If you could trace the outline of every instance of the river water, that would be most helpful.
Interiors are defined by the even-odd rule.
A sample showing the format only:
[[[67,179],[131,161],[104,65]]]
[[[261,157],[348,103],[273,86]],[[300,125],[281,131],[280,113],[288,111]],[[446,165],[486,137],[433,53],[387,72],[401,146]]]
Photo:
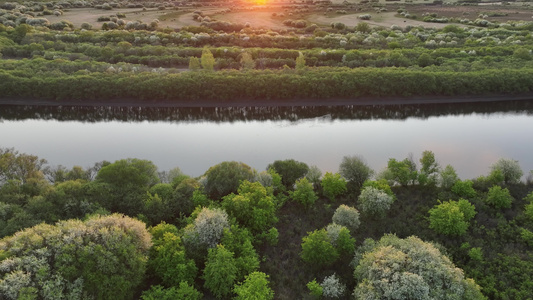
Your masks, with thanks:
[[[162,171],[177,167],[190,176],[200,176],[211,166],[224,161],[241,161],[260,171],[273,161],[292,158],[318,167],[324,172],[336,172],[343,156],[361,155],[377,173],[385,167],[389,158],[403,159],[411,154],[417,162],[424,150],[432,150],[441,165],[452,164],[462,179],[488,174],[490,165],[500,158],[518,159],[525,173],[533,169],[533,100],[455,104],[399,105],[389,106],[289,107],[191,108],[102,107],[0,106],[0,147],[12,147],[21,152],[37,155],[52,165],[89,167],[102,160],[113,161],[125,158],[137,158],[152,160]]]

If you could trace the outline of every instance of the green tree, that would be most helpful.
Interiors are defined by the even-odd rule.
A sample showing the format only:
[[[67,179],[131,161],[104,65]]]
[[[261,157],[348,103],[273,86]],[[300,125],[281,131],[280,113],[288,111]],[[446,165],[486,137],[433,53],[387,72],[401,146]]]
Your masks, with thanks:
[[[439,173],[440,169],[439,165],[436,161],[433,151],[424,151],[420,160],[421,166],[420,171],[418,175],[418,180],[419,184],[424,185],[436,185],[437,181],[437,177]]]
[[[403,186],[414,183],[417,177],[416,165],[408,157],[402,161],[398,161],[392,157],[388,162],[388,167],[387,167],[390,172],[392,180]]]
[[[254,239],[249,231],[245,228],[241,228],[233,224],[230,229],[225,229],[221,243],[226,249],[234,254],[235,262],[237,269],[236,281],[243,281],[246,275],[259,269],[259,258],[252,244]]]
[[[374,172],[366,163],[362,157],[358,156],[344,156],[339,167],[339,172],[348,182],[347,186],[349,190],[353,192],[361,187],[365,181],[369,179],[374,173]]]
[[[274,299],[274,294],[273,290],[269,286],[268,276],[264,273],[260,272],[254,272],[245,277],[247,278],[245,280],[242,284],[235,285],[234,291],[236,295],[235,299],[242,300],[270,300]]]
[[[295,182],[297,180],[304,177],[308,173],[309,169],[308,165],[302,162],[295,161],[294,159],[289,159],[287,160],[277,160],[272,163],[268,165],[267,170],[272,169],[281,176],[283,185],[288,188],[291,189]]]
[[[157,172],[157,168],[151,161],[136,159],[123,159],[104,166],[99,170],[96,177],[96,181],[91,183],[90,194],[94,195],[93,199],[104,207],[112,212],[120,212],[132,216],[142,212],[144,199],[147,192],[151,187],[159,182],[159,178]]]
[[[305,69],[306,63],[304,55],[302,52],[299,52],[299,54],[297,58],[296,57],[295,67],[297,70],[301,70]]]
[[[459,181],[459,178],[455,170],[452,165],[447,165],[444,169],[440,171],[439,176],[439,182],[440,186],[444,189],[449,190],[455,185],[455,183]]]
[[[186,257],[185,250],[181,242],[180,237],[170,232],[165,232],[161,240],[154,241],[154,245],[150,253],[149,267],[157,277],[159,277],[166,286],[177,286],[182,282],[186,282],[193,285],[198,271],[194,261]]]
[[[190,57],[189,62],[189,70],[192,71],[199,71],[202,67],[202,66],[199,59],[196,57]]]
[[[458,268],[431,243],[424,242],[416,237],[412,236],[405,239],[401,239],[393,235],[386,235],[378,241],[361,249],[369,249],[358,255],[354,261],[356,266],[354,274],[357,284],[353,294],[355,299],[380,299],[384,300],[401,299],[433,299],[442,300],[446,299],[479,300],[486,299],[480,291],[480,287],[471,279],[465,278],[462,270]]]
[[[295,182],[295,190],[290,193],[291,197],[294,201],[298,202],[307,208],[310,208],[314,204],[318,197],[314,191],[312,184],[308,182],[307,178],[303,178]]]
[[[181,282],[178,287],[165,288],[159,285],[153,286],[147,291],[143,292],[141,299],[144,300],[174,300],[178,299],[183,300],[198,300],[203,299],[202,293],[196,290],[194,286],[190,285],[186,282]]]
[[[465,199],[461,199],[458,201],[446,201],[437,205],[429,211],[430,228],[440,233],[448,235],[463,235],[467,230],[469,226],[469,221],[476,215],[475,206],[471,204]]]
[[[309,282],[308,281],[307,285],[308,290],[309,288],[310,294],[314,299],[318,299],[322,297],[323,293],[323,289],[321,285],[318,282],[317,284],[316,278]]]
[[[267,230],[277,222],[275,202],[271,194],[267,192],[266,188],[262,186],[259,182],[252,183],[248,181],[243,181],[239,187],[237,195],[231,194],[223,198],[222,206],[226,209],[230,216],[235,217],[239,223],[248,228],[255,234],[257,234]]]
[[[212,199],[218,199],[231,193],[235,193],[243,180],[253,181],[254,176],[252,168],[241,162],[230,161],[232,162],[223,162],[208,169],[205,174],[207,181],[205,185],[205,191],[209,194]]]
[[[203,275],[205,281],[204,286],[206,288],[214,295],[218,298],[226,298],[230,296],[237,277],[238,270],[236,266],[234,255],[233,253],[226,249],[221,245],[219,245],[215,248],[209,249],[209,251]]]
[[[215,59],[213,55],[210,50],[206,47],[202,50],[202,54],[200,59],[202,68],[207,71],[214,71],[215,61]]]
[[[324,176],[321,182],[321,185],[323,189],[324,195],[333,201],[339,195],[341,195],[347,191],[346,187],[347,183],[345,179],[341,177],[341,175],[337,173],[333,174],[328,171]]]
[[[470,180],[465,180],[463,181],[459,180],[455,182],[455,183],[451,188],[452,192],[461,197],[470,198],[474,198],[477,194],[477,193],[473,187],[473,182]]]
[[[251,70],[255,68],[255,62],[252,57],[250,53],[246,52],[243,52],[240,61],[241,65],[241,69],[246,70]]]
[[[507,188],[502,189],[500,186],[494,186],[489,189],[489,190],[485,199],[485,202],[490,205],[496,208],[510,208],[513,201],[514,200],[509,191]]]
[[[316,230],[312,232],[309,232],[307,236],[303,237],[301,247],[302,245],[302,251],[299,256],[307,263],[312,266],[318,267],[318,268],[331,265],[339,258],[339,254],[337,250],[333,244],[326,230],[322,229],[320,230]]]

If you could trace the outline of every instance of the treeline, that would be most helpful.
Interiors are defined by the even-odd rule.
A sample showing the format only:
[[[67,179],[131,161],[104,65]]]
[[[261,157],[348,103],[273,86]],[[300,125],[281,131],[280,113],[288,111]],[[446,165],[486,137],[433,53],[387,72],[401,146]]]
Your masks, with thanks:
[[[68,100],[115,99],[129,98],[153,100],[197,100],[208,99],[217,100],[246,99],[287,99],[302,98],[321,99],[390,96],[439,96],[509,94],[527,93],[533,89],[533,69],[501,69],[496,72],[492,70],[485,70],[461,73],[403,69],[343,68],[324,68],[295,71],[291,69],[281,70],[252,71],[188,72],[176,74],[117,72],[88,72],[81,70],[73,74],[54,72],[50,74],[34,73],[30,67],[26,69],[0,70],[0,93],[7,98],[27,98]]]
[[[438,299],[529,299],[533,274],[533,173],[525,174],[515,160],[500,159],[490,167],[490,173],[471,180],[460,180],[452,166],[440,166],[432,151],[424,151],[419,160],[390,158],[386,169],[376,174],[360,156],[347,156],[342,159],[338,173],[323,173],[317,167],[293,160],[277,160],[268,165],[265,171],[258,171],[241,162],[223,162],[210,168],[199,178],[189,177],[176,168],[160,173],[151,161],[132,159],[98,163],[92,168],[48,166],[45,160],[10,149],[0,149],[0,237],[0,296],[5,299],[59,299],[199,299],[203,296],[224,299],[285,299],[323,297],[337,299],[365,298],[372,295],[384,300],[391,289],[398,294]],[[436,285],[431,273],[440,279]]]

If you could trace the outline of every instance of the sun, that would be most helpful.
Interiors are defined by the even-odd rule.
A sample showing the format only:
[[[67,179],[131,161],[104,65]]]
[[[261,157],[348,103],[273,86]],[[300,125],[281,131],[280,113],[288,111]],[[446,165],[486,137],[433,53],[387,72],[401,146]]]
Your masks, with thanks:
[[[264,5],[266,4],[268,0],[251,0],[249,1],[256,5]]]

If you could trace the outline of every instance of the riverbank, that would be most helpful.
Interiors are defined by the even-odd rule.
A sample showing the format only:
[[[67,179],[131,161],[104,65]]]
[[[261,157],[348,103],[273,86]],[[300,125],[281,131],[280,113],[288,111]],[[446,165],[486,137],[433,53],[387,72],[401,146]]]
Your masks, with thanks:
[[[378,97],[374,98],[368,97],[355,98],[320,99],[291,99],[283,100],[275,99],[267,100],[247,99],[225,100],[162,100],[154,101],[150,100],[134,99],[92,100],[60,100],[32,99],[24,98],[18,99],[14,98],[4,99],[0,98],[0,105],[41,106],[82,106],[86,107],[97,106],[124,107],[159,107],[163,108],[180,107],[279,107],[302,106],[358,106],[381,105],[443,104],[462,103],[471,103],[505,101],[510,101],[533,100],[533,93],[527,93],[518,95],[503,95],[469,96],[440,96],[426,97],[421,96],[411,97]]]

